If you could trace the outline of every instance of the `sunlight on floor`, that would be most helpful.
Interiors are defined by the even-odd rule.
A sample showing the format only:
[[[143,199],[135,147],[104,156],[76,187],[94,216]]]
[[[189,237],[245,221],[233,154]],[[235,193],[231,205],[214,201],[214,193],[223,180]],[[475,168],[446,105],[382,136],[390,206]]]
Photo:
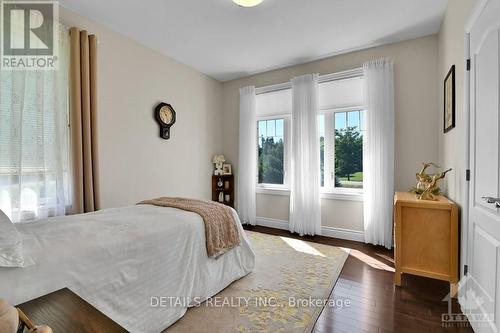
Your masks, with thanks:
[[[301,240],[283,237],[280,237],[281,239],[296,251],[318,256],[324,257],[326,256],[305,242]]]
[[[396,272],[394,268],[380,261],[357,250],[351,249],[350,255],[365,263],[373,268],[392,272]]]

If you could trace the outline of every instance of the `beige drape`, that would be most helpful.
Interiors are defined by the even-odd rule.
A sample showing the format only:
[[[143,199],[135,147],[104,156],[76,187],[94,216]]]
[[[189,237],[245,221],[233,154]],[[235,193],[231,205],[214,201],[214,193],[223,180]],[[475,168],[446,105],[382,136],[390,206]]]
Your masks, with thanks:
[[[97,43],[95,35],[90,35],[86,32],[73,27],[70,31],[70,119],[73,185],[72,190],[72,213],[78,213],[91,212],[99,209],[100,204],[97,141],[97,89],[96,85],[97,61]]]

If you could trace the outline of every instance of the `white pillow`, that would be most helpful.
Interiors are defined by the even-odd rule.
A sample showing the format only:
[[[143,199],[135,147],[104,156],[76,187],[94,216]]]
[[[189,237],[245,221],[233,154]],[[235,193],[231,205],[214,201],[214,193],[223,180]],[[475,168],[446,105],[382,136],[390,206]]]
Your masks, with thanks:
[[[4,212],[0,210],[0,267],[24,267],[25,263],[23,255],[22,241],[19,233],[9,218]]]

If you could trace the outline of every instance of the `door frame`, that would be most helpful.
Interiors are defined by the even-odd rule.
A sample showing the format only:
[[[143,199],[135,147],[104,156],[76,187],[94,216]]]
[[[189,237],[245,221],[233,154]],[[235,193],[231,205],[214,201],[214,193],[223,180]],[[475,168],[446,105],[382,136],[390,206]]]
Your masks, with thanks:
[[[464,265],[470,266],[468,245],[469,237],[469,218],[470,190],[470,179],[465,182],[463,197],[464,199],[461,211],[461,224],[460,228],[461,232],[460,245],[460,277],[464,278]],[[472,115],[471,110],[474,99],[471,98],[471,71],[464,67],[464,96],[463,100],[464,104],[464,117],[463,117],[465,133],[465,143],[464,147],[465,159],[465,170],[470,170],[471,142],[471,137]],[[489,0],[478,0],[466,21],[464,29],[464,52],[465,60],[471,59],[470,46],[470,33],[472,28],[483,11]],[[458,287],[458,296],[465,296],[463,294],[468,288],[466,284],[465,288]],[[459,297],[459,304],[461,308],[460,299]],[[471,60],[471,69],[473,64]],[[468,281],[464,279],[465,283]]]
[[[460,226],[460,270],[459,274],[460,280],[465,276],[465,266],[469,264],[468,246],[469,230],[469,203],[470,179],[467,179],[467,174],[470,174],[470,136],[472,120],[471,119],[470,77],[471,71],[466,67],[462,69],[464,72],[464,94],[463,98],[464,108],[464,114],[463,118],[465,135],[464,144],[465,166],[466,174],[460,176],[465,177],[463,199],[461,212],[462,222]],[[467,67],[467,62],[471,58],[470,49],[470,28],[473,24],[467,23],[464,34],[464,47],[465,63]],[[463,299],[463,294],[467,289],[466,285],[465,288],[458,288],[458,300]]]

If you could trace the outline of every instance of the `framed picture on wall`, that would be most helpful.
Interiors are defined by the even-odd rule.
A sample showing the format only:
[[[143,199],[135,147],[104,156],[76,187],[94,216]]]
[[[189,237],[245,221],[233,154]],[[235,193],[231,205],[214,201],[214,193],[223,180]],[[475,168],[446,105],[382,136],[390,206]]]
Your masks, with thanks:
[[[444,81],[444,133],[449,131],[455,127],[455,68],[454,64],[450,69]]]

